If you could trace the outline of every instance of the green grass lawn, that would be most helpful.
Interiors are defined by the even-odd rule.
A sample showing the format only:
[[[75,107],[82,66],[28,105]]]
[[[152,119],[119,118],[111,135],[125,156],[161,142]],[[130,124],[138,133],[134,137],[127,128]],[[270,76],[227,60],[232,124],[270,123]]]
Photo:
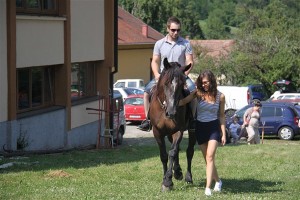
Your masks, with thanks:
[[[174,189],[169,192],[161,192],[162,172],[162,167],[157,146],[154,144],[141,146],[124,146],[113,149],[74,151],[59,154],[35,155],[23,157],[1,158],[0,165],[13,162],[13,166],[0,170],[0,199],[118,199],[205,199],[204,191],[205,183],[205,164],[198,147],[195,147],[196,151],[193,161],[193,174],[194,184],[187,184],[183,181],[174,180]],[[263,145],[253,145],[249,146],[243,143],[238,145],[227,145],[218,149],[216,163],[219,174],[223,182],[223,189],[221,193],[213,193],[212,199],[299,199],[300,193],[300,139],[285,141],[274,138],[266,138]],[[181,165],[185,175],[186,167],[185,149],[187,145],[187,138],[183,139],[180,153]]]

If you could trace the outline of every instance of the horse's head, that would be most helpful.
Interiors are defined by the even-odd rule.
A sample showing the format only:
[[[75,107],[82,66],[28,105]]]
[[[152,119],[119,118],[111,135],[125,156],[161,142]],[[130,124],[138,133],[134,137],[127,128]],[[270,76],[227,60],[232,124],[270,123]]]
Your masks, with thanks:
[[[180,64],[176,62],[168,62],[167,58],[165,58],[163,62],[164,66],[164,69],[161,74],[160,78],[158,82],[157,87],[159,93],[163,92],[164,96],[162,104],[163,103],[164,104],[166,111],[167,116],[171,118],[174,118],[179,101],[181,99],[186,79],[186,76],[184,72],[188,70],[191,66],[191,64],[190,64],[186,66],[180,66]]]

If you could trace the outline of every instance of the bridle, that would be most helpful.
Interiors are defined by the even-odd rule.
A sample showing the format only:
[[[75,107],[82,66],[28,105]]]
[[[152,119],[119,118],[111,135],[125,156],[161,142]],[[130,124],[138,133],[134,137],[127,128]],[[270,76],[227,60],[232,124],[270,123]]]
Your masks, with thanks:
[[[164,111],[166,116],[171,119],[174,120],[175,116],[173,115],[169,115],[169,114],[167,110],[168,106],[166,100],[162,101],[159,97],[159,95],[156,95],[157,101],[159,102],[160,108]],[[176,103],[175,107],[177,108],[179,103],[179,101],[176,101]],[[178,97],[173,97],[176,98]]]

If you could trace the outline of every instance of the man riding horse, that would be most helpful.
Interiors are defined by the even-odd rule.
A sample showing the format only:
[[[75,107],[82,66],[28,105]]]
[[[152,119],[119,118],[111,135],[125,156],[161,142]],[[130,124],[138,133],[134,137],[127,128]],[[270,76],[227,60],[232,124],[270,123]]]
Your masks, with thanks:
[[[144,131],[149,131],[151,128],[148,112],[149,114],[149,102],[151,91],[153,87],[157,82],[160,76],[160,74],[164,68],[163,62],[164,58],[167,58],[169,62],[176,62],[183,66],[191,64],[191,67],[185,72],[186,78],[186,83],[187,87],[190,92],[194,91],[196,88],[194,82],[187,76],[191,70],[193,66],[193,53],[191,45],[189,41],[179,36],[181,28],[181,24],[180,20],[175,17],[170,17],[167,22],[167,30],[168,34],[163,38],[155,43],[151,65],[152,71],[155,78],[150,81],[147,85],[145,89],[144,96],[144,105],[145,113],[147,118],[138,128]],[[196,99],[190,103],[190,106],[192,111],[192,115],[195,116],[196,104]]]

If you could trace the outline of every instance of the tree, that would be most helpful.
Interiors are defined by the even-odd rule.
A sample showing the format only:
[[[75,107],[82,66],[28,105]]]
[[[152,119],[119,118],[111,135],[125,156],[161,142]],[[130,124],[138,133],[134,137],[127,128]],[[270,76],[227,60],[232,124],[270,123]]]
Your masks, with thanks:
[[[244,14],[247,20],[243,22],[236,41],[237,41],[236,50],[232,55],[231,63],[235,65],[231,67],[232,71],[235,71],[244,73],[244,77],[234,77],[240,80],[236,82],[256,81],[263,84],[271,91],[272,82],[279,79],[285,79],[293,81],[299,89],[300,71],[300,56],[299,58],[300,49],[299,16],[295,15],[291,16],[290,9],[287,5],[278,0],[274,0],[267,6],[263,9],[253,9],[245,7]]]
[[[196,39],[205,38],[199,24],[200,17],[198,13],[199,13],[200,6],[197,0],[135,0],[131,0],[127,1],[123,0],[119,0],[119,5],[129,12],[143,21],[152,27],[156,30],[164,34],[166,33],[166,25],[167,19],[171,16],[176,16],[181,20],[182,24],[182,30],[181,35]]]

